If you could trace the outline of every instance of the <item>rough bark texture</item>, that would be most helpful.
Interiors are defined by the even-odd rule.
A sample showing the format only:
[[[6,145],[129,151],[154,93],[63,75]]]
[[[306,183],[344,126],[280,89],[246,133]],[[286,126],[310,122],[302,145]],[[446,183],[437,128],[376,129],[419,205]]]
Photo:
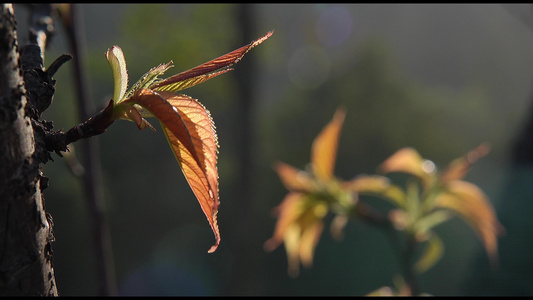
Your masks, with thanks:
[[[44,95],[50,99],[53,94],[53,84],[42,70],[42,61],[39,47],[25,49],[27,60],[25,76],[29,80],[34,77],[39,83],[30,88],[28,83],[25,88],[20,62],[16,31],[16,24],[12,5],[3,3],[0,9],[0,296],[58,296],[53,268],[51,244],[53,240],[52,223],[45,213],[42,191],[46,186],[46,178],[41,175],[41,164],[51,157],[44,148],[44,129],[51,125],[44,122],[36,122],[39,114],[30,97],[34,100]],[[34,70],[35,65],[40,66]],[[37,52],[38,56],[33,55]]]

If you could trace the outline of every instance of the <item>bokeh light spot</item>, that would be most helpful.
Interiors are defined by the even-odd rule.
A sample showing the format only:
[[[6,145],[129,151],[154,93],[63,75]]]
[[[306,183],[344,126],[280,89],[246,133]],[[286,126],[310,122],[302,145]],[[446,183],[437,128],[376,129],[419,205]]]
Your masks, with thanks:
[[[317,38],[322,45],[329,47],[333,47],[340,46],[350,35],[353,25],[352,17],[345,7],[340,5],[336,5],[334,6],[328,6],[319,16],[316,23],[316,32]]]

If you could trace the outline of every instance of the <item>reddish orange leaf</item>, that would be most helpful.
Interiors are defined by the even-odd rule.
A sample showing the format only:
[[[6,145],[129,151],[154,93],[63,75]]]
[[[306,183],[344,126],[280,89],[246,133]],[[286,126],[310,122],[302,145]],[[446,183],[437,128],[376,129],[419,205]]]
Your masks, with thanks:
[[[162,91],[177,92],[184,89],[189,88],[204,82],[210,79],[232,70],[233,69],[226,69],[219,71],[201,75],[175,82],[156,88],[155,90]]]
[[[220,242],[220,235],[216,218],[219,202],[218,179],[218,171],[216,166],[218,149],[218,144],[213,122],[210,114],[200,102],[188,96],[167,92],[144,89],[137,92],[132,100],[154,115],[161,123],[170,145],[181,168],[202,209],[208,220],[215,235],[216,242],[208,252],[210,253],[216,250]]]
[[[194,86],[229,71],[230,66],[240,61],[247,52],[273,35],[273,31],[245,46],[184,72],[163,80],[157,78],[162,75],[172,66],[171,62],[152,68],[145,75],[126,92],[128,78],[125,60],[122,50],[116,46],[106,51],[106,57],[112,69],[115,86],[112,121],[120,118],[135,122],[140,130],[152,125],[146,121],[145,117],[155,117],[160,121],[171,148],[185,176],[212,228],[215,235],[216,243],[208,252],[215,252],[220,242],[220,235],[216,219],[219,203],[217,160],[218,148],[218,143],[212,119],[208,110],[196,100],[188,96],[175,94],[175,92]]]
[[[337,153],[338,141],[340,133],[345,117],[345,111],[338,108],[333,118],[320,133],[313,142],[311,156],[311,161],[314,175],[321,180],[328,180],[333,176],[333,172],[335,165],[335,161]]]
[[[153,89],[157,89],[162,90],[162,87],[187,80],[196,77],[201,76],[214,71],[218,70],[222,68],[228,67],[240,61],[245,54],[254,47],[260,44],[267,39],[274,33],[271,31],[264,36],[254,41],[249,44],[224,55],[188,70],[168,78],[162,81],[151,87]]]

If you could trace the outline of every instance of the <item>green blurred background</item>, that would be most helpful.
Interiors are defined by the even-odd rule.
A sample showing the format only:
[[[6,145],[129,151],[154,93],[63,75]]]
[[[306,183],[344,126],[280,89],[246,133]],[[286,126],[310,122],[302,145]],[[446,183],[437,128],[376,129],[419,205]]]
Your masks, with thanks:
[[[99,138],[107,216],[109,221],[119,295],[250,295],[254,296],[307,295],[362,295],[388,284],[401,270],[383,232],[357,221],[347,224],[344,241],[334,241],[326,230],[319,240],[312,269],[302,269],[298,278],[287,276],[287,260],[283,246],[268,254],[261,245],[272,235],[275,223],[271,211],[287,193],[271,166],[279,160],[303,169],[309,161],[311,142],[341,104],[347,111],[337,156],[336,175],[343,179],[374,173],[378,164],[402,147],[411,146],[441,167],[485,141],[492,145],[491,153],[477,163],[465,179],[481,187],[491,199],[508,234],[500,239],[501,263],[499,271],[491,271],[483,247],[471,228],[457,218],[436,228],[446,244],[443,260],[419,278],[421,291],[435,295],[533,295],[533,232],[531,223],[533,178],[528,164],[513,164],[513,146],[529,121],[533,73],[533,38],[531,6],[524,4],[511,5],[271,4],[81,4],[91,99],[100,110],[113,95],[112,74],[103,53],[114,44],[124,49],[131,84],[150,68],[173,60],[175,66],[166,75],[178,73],[244,45],[274,29],[274,36],[253,50],[229,73],[184,92],[200,101],[212,112],[220,143],[219,165],[221,205],[218,216],[222,242],[215,254],[206,253],[214,241],[212,231],[185,180],[160,128],[140,132],[132,122],[117,121]],[[97,295],[90,222],[80,180],[72,175],[64,160],[54,155],[54,161],[45,165],[44,172],[51,180],[45,194],[47,211],[54,217],[54,263],[60,295]],[[69,62],[56,73],[57,86],[54,102],[43,118],[54,121],[56,128],[66,130],[79,122],[72,78],[72,67]],[[46,66],[61,54],[70,52],[61,25],[46,54]],[[26,23],[24,5],[14,6],[20,28]],[[24,45],[26,32],[19,30],[20,43]],[[252,80],[245,88],[240,85],[245,77]],[[252,21],[243,21],[242,12]]]

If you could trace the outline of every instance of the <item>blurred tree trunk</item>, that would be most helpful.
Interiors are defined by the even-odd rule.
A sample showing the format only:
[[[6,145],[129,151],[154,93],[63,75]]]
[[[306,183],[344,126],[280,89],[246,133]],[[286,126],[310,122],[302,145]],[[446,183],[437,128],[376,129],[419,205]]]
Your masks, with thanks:
[[[17,38],[16,25],[12,4],[1,4],[0,13],[0,145],[0,296],[58,296],[52,261],[52,251],[51,244],[53,240],[52,225],[45,212],[42,191],[46,186],[46,178],[42,176],[41,166],[49,157],[44,149],[44,131],[36,130],[32,117],[36,116],[37,111],[28,98],[30,89],[22,76],[22,68]],[[37,57],[30,55],[32,62],[39,62],[40,54],[38,50]],[[40,47],[28,48],[28,54],[34,53]],[[34,75],[43,75],[46,79],[46,73],[42,72]],[[45,88],[40,91],[51,91]]]
[[[110,232],[105,212],[105,201],[102,180],[102,175],[98,139],[84,139],[79,142],[82,154],[81,161],[84,171],[79,177],[82,181],[83,188],[91,220],[96,272],[96,279],[98,283],[98,296],[117,296],[117,291],[115,277],[115,271]],[[86,67],[86,57],[85,37],[83,25],[82,12],[78,4],[63,4],[63,9],[59,12],[66,30],[70,48],[74,56],[73,60],[74,70],[73,76],[75,81],[76,95],[78,103],[79,122],[87,120],[97,112],[92,101]]]
[[[257,286],[263,283],[260,270],[260,260],[253,256],[257,249],[262,247],[263,241],[258,240],[258,236],[255,231],[258,222],[253,216],[254,195],[253,188],[255,181],[253,156],[256,141],[254,137],[256,125],[254,121],[255,105],[254,89],[255,91],[256,65],[254,55],[249,55],[243,64],[239,65],[238,71],[236,71],[239,95],[237,107],[235,114],[238,120],[235,124],[236,142],[239,160],[238,172],[239,176],[233,190],[238,191],[239,196],[234,199],[234,204],[235,209],[230,219],[240,221],[231,223],[232,228],[227,231],[232,233],[228,238],[232,246],[233,256],[240,258],[234,262],[238,263],[233,266],[231,280],[225,294],[235,296],[259,294],[262,287]],[[257,38],[257,32],[254,25],[254,4],[237,4],[237,14],[240,43],[244,45]]]

